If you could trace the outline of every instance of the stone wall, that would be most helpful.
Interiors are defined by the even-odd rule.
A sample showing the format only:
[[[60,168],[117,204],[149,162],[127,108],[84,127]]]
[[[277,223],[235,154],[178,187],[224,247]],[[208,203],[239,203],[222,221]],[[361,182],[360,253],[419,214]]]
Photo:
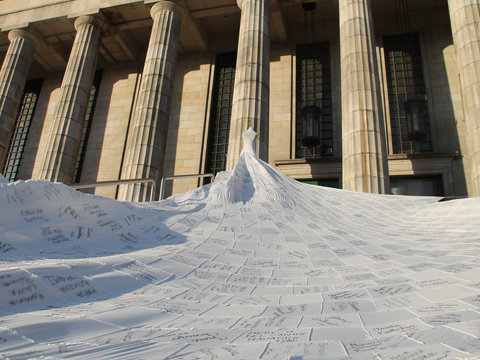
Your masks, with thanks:
[[[195,54],[178,57],[171,114],[168,131],[167,147],[164,168],[164,176],[186,175],[203,173],[206,138],[206,131],[205,126],[208,122],[211,86],[214,68],[212,62],[212,56],[208,54]],[[198,178],[193,179],[178,179],[168,181],[165,195],[167,196],[172,193],[182,193],[198,187]]]
[[[100,181],[118,180],[120,174],[126,139],[127,129],[132,113],[137,78],[141,76],[137,64],[126,64],[104,69],[103,74],[91,129],[81,179],[81,183],[90,183]],[[100,187],[96,189],[95,193],[102,196],[115,197],[116,186],[110,187]]]
[[[388,165],[391,176],[418,175],[441,175],[445,182],[445,195],[466,195],[472,171],[463,157],[468,155],[462,94],[456,52],[453,41],[447,4],[428,14],[422,11],[414,12],[412,19],[412,28],[419,33],[428,103],[433,153],[429,155],[392,155],[390,146]],[[310,162],[295,158],[295,89],[296,43],[301,42],[299,27],[291,31],[292,37],[287,41],[271,43],[270,56],[270,88],[269,163],[277,166],[285,173],[297,179],[342,179],[342,93],[340,67],[340,42],[338,18],[332,18],[319,25],[317,41],[329,41],[332,77],[333,127],[333,157]],[[216,52],[235,51],[237,34],[229,33],[212,37],[207,51],[191,53],[179,52],[176,68],[164,166],[164,176],[204,173]],[[143,58],[141,54],[129,62],[106,62],[105,57],[98,67],[104,69],[87,150],[81,182],[114,180],[119,178],[125,151],[127,130],[135,108],[134,103],[143,67]],[[43,84],[18,177],[24,179],[39,177],[41,164],[63,75],[61,71],[39,72],[40,65],[34,64],[28,79],[43,77]],[[37,13],[35,19],[85,12],[85,5],[98,5],[99,1],[86,1],[78,8],[77,2],[57,0],[40,0],[15,4],[10,0],[0,2],[0,25],[6,29],[25,17],[36,6],[43,9],[56,9],[51,14]],[[389,122],[388,101],[382,37],[397,33],[392,26],[394,18],[376,16],[373,20],[377,42],[377,56],[382,96],[382,110],[387,126]],[[169,181],[165,195],[188,191],[203,183],[197,179]],[[116,187],[96,188],[94,193],[115,198]],[[14,19],[14,13],[7,13],[16,6],[32,9],[23,11]],[[392,139],[387,135],[387,145]],[[61,26],[73,26],[66,23]]]

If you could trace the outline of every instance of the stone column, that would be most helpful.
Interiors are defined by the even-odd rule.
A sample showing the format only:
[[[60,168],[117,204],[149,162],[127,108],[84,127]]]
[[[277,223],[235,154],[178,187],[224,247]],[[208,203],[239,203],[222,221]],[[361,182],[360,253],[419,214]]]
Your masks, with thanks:
[[[126,156],[121,179],[154,178],[158,184],[162,175],[171,102],[173,91],[174,71],[179,40],[181,20],[186,13],[184,8],[171,1],[160,1],[153,6],[150,13],[154,21],[151,34],[135,111],[128,139]],[[119,199],[131,201],[144,201],[149,198],[149,192],[148,185],[124,185],[120,187]]]
[[[227,160],[226,166],[227,170],[233,169],[242,150],[242,133],[251,127],[258,133],[256,147],[258,156],[264,161],[268,161],[269,111],[270,27],[270,7],[269,0],[237,0],[237,4],[241,9],[241,18],[233,100]]]
[[[480,196],[480,8],[480,0],[448,0],[448,5],[450,14],[452,34],[457,56],[457,61],[461,83],[462,90],[465,121],[465,126],[467,135],[468,153],[464,154],[468,163],[467,168],[470,176],[467,175],[467,184],[470,196]]]
[[[22,29],[10,30],[8,36],[10,44],[0,72],[0,170],[3,168],[11,139],[12,133],[15,127],[15,122],[17,113],[31,64],[33,59],[34,49],[39,43],[38,38],[28,30]]]
[[[373,22],[369,0],[339,0],[341,73],[342,117],[343,189],[349,190],[373,193],[389,193],[388,162],[385,140],[385,128],[380,94],[379,77],[373,28]]]
[[[40,177],[51,181],[67,183],[72,183],[75,170],[84,123],[90,94],[97,62],[102,32],[102,27],[106,25],[102,16],[81,16],[75,20],[76,35],[60,90],[59,97],[57,101],[54,115],[40,172]]]

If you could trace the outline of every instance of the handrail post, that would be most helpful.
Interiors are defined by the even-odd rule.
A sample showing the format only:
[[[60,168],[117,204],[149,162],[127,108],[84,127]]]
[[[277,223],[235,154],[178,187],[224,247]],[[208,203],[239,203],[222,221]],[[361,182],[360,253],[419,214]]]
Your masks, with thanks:
[[[161,179],[160,192],[159,196],[159,200],[163,200],[164,190],[164,186],[166,178],[164,175]]]
[[[76,184],[70,184],[69,186],[75,189],[95,188],[97,187],[119,185],[125,184],[146,183],[150,183],[151,187],[150,202],[154,201],[155,190],[156,188],[156,184],[154,179],[148,178],[150,179],[136,179],[122,180],[102,181],[94,183]],[[163,176],[161,180],[159,200],[163,200],[163,198],[165,187],[165,181],[170,180],[182,178],[203,178],[210,177],[213,183],[214,175],[209,173],[210,174],[199,174],[183,175],[179,175],[167,177]]]
[[[155,183],[153,180],[151,188],[150,201],[148,202],[152,202],[154,201],[155,187]]]
[[[133,179],[119,180],[105,181],[101,181],[94,183],[72,184],[68,185],[74,189],[81,189],[101,187],[110,186],[120,185],[124,184],[147,183],[151,184],[151,192],[149,201],[151,202],[153,201],[156,188],[155,180],[150,178],[146,179]]]

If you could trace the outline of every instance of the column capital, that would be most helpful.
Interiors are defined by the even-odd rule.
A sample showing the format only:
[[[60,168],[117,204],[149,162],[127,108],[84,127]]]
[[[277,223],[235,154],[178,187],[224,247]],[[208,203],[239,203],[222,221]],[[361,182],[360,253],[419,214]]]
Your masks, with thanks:
[[[151,17],[154,18],[157,12],[163,10],[167,10],[172,11],[176,13],[180,16],[182,20],[186,17],[188,13],[186,9],[181,5],[174,1],[162,0],[153,5],[150,11]]]
[[[11,43],[15,38],[25,38],[29,40],[33,43],[34,48],[36,49],[41,45],[42,41],[40,37],[34,34],[31,30],[23,29],[12,29],[8,34],[8,38]]]
[[[79,28],[84,25],[92,25],[100,28],[100,32],[101,31],[103,35],[109,31],[109,24],[107,20],[103,14],[99,13],[100,14],[90,15],[83,15],[77,18],[74,23],[75,29],[78,31]]]
[[[247,0],[236,0],[237,1],[237,5],[241,10],[243,5],[246,1],[249,1]],[[272,4],[277,3],[278,3],[278,0],[263,0],[266,2],[271,6]]]

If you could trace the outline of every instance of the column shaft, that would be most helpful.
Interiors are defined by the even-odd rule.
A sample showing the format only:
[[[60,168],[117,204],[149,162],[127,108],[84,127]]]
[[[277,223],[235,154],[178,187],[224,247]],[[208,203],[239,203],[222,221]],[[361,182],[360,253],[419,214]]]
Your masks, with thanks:
[[[448,3],[450,15],[453,38],[457,56],[457,62],[461,81],[468,149],[466,156],[467,166],[467,184],[470,196],[480,196],[480,101],[480,0],[449,0]]]
[[[343,189],[365,192],[378,193],[389,192],[388,167],[385,139],[385,127],[379,89],[379,79],[371,10],[369,0],[339,0],[340,22],[341,86],[342,101]]]
[[[59,181],[67,184],[72,182],[75,170],[84,123],[98,56],[101,37],[101,27],[104,23],[99,19],[92,16],[83,16],[74,21],[77,32],[62,83],[54,114],[54,118],[51,126],[41,169],[40,177],[52,181]]]
[[[258,156],[265,161],[268,161],[269,111],[270,28],[270,7],[269,0],[236,0],[241,10],[241,19],[233,99],[227,161],[227,170],[233,169],[242,150],[242,134],[251,126],[258,134],[256,146]]]
[[[12,30],[9,34],[10,44],[0,72],[0,172],[3,168],[11,139],[15,124],[16,116],[19,106],[29,70],[33,59],[35,43],[38,41],[33,34],[26,30]]]
[[[181,19],[185,10],[171,1],[162,1],[152,6],[151,15],[154,21],[152,29],[137,102],[128,141],[125,162],[123,166],[122,179],[153,178],[158,184],[163,172],[163,165],[165,154],[168,125],[173,90],[174,70],[177,54],[177,48],[179,40]],[[120,188],[119,199],[131,201],[144,201],[149,198],[149,190],[147,185],[125,185]]]

